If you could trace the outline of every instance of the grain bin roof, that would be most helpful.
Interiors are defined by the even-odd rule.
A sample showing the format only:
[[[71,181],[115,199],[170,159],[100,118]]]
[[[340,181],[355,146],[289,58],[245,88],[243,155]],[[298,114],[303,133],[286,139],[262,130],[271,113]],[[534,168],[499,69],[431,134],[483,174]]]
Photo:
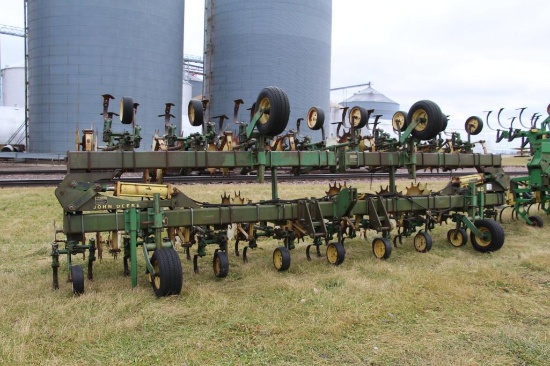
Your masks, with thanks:
[[[343,103],[360,102],[372,102],[383,103],[398,104],[398,103],[385,96],[385,95],[377,91],[370,86],[365,89],[361,91],[356,93],[349,98],[343,101]]]

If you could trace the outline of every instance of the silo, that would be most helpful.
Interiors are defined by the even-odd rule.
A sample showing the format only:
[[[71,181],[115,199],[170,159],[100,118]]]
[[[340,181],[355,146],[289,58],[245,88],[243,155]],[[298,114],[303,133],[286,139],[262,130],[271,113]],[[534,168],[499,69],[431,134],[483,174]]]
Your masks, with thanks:
[[[370,84],[367,88],[360,91],[340,103],[350,107],[359,106],[369,109],[374,109],[372,116],[377,115],[382,115],[381,120],[391,120],[394,113],[399,110],[399,104],[387,97],[383,94],[372,88]]]
[[[25,108],[25,71],[23,62],[8,66],[1,70],[2,86],[2,100],[4,106],[12,107]]]
[[[207,0],[205,14],[204,98],[210,101],[207,116],[226,115],[233,116],[233,100],[242,98],[245,103],[240,110],[239,120],[249,121],[249,112],[245,110],[255,102],[259,92],[266,86],[277,86],[285,90],[289,97],[291,113],[288,128],[295,128],[297,119],[305,117],[310,107],[319,106],[329,113],[331,52],[332,0],[287,0],[283,1],[261,0]],[[311,136],[320,137],[319,131],[308,131],[306,126],[303,131]]]
[[[102,110],[102,94],[114,95],[110,110],[117,113],[121,96],[131,96],[139,105],[136,121],[142,128],[142,149],[148,149],[145,142],[151,139],[155,129],[162,129],[163,120],[157,116],[163,113],[166,102],[174,103],[173,114],[181,117],[183,58],[183,30],[184,0],[165,0],[161,6],[158,2],[141,0],[99,0],[85,1],[63,0],[28,0],[28,40],[29,122],[29,149],[33,152],[62,152],[74,149],[74,129],[92,128],[101,131],[103,124],[100,114]],[[115,120],[112,131],[119,132],[129,128]]]

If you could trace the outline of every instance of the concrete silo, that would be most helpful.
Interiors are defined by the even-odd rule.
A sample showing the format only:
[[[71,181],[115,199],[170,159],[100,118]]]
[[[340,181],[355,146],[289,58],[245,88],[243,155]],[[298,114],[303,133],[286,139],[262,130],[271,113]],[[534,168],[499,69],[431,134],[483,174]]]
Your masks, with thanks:
[[[103,125],[100,115],[102,108],[102,94],[112,94],[115,98],[109,110],[118,113],[118,102],[122,96],[131,96],[139,104],[136,122],[142,127],[142,148],[147,149],[143,141],[150,141],[155,129],[162,127],[164,121],[156,116],[163,113],[165,103],[170,102],[176,104],[171,113],[181,117],[182,84],[184,0],[168,0],[161,3],[142,0],[96,0],[90,1],[54,0],[28,0],[28,34],[29,128],[29,150],[33,152],[62,152],[74,149],[74,129],[93,128],[100,131]],[[114,122],[113,130],[122,132],[125,126]]]
[[[249,112],[245,110],[255,102],[259,92],[266,86],[277,86],[285,90],[289,98],[291,111],[288,129],[295,128],[297,118],[305,118],[310,107],[319,106],[329,113],[330,96],[332,0],[287,0],[283,1],[261,0],[207,0],[205,14],[204,98],[210,100],[207,117],[225,114],[229,116],[233,115],[233,99],[243,99],[245,103],[240,110],[240,120],[249,121]],[[320,137],[319,131],[306,131],[308,127],[302,127],[308,135]]]

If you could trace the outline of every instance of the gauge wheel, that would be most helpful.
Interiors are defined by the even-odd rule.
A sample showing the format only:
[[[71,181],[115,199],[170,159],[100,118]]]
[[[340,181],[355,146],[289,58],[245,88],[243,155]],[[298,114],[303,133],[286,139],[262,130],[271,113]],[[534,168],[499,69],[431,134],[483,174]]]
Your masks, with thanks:
[[[500,249],[504,243],[505,235],[503,230],[501,226],[496,221],[488,219],[479,219],[474,222],[474,226],[483,233],[483,237],[481,238],[476,237],[474,233],[470,232],[470,239],[474,249],[480,252],[486,252],[495,251]]]
[[[257,125],[258,130],[262,135],[269,136],[276,136],[284,131],[288,123],[290,112],[289,100],[287,95],[281,88],[273,86],[264,88],[259,94],[255,105],[254,114],[263,109],[263,114],[259,119]]]
[[[418,123],[411,132],[412,136],[422,140],[429,140],[437,136],[442,129],[443,125],[443,114],[437,104],[429,100],[420,100],[412,105],[407,115],[407,127],[414,122],[418,122]]]
[[[547,114],[550,115],[550,103],[547,107]]]
[[[122,124],[131,124],[134,120],[134,103],[132,98],[130,97],[122,97],[120,101],[120,108],[119,113],[120,119]]]
[[[350,125],[353,125],[355,129],[360,129],[366,126],[369,116],[369,112],[365,108],[358,106],[354,106],[356,107],[351,108],[349,114],[349,119]]]
[[[227,253],[223,251],[217,251],[214,253],[213,260],[213,269],[215,277],[220,278],[224,278],[228,275],[229,271],[229,263]]]
[[[291,261],[290,251],[286,247],[282,246],[276,248],[273,253],[273,264],[276,269],[281,272],[283,271],[287,271],[289,269]]]
[[[464,246],[467,242],[467,234],[465,229],[461,228],[457,229],[452,229],[448,231],[447,236],[448,241],[455,247],[459,247]]]
[[[528,217],[531,222],[532,220],[532,226],[537,227],[543,227],[544,223],[541,217],[537,215],[533,216],[530,216]]]
[[[407,113],[403,111],[398,111],[393,114],[392,119],[392,126],[394,131],[397,132],[403,132],[406,128],[406,123]]]
[[[414,246],[416,251],[423,253],[425,253],[431,250],[432,244],[432,239],[430,235],[428,233],[424,232],[418,232],[420,233],[416,234],[413,240]]]
[[[482,131],[483,127],[483,122],[480,117],[475,116],[471,116],[466,120],[465,125],[465,129],[468,134],[472,135],[476,135],[480,133]]]
[[[191,125],[196,127],[198,126],[202,126],[204,122],[204,114],[203,105],[201,101],[196,99],[191,99],[188,105],[188,115],[189,121]]]
[[[307,116],[307,121],[308,127],[312,130],[318,130],[322,128],[324,124],[325,119],[325,115],[323,109],[319,107],[313,107],[309,109]]]
[[[183,280],[182,265],[177,252],[172,248],[163,248],[155,250],[150,260],[155,272],[154,274],[149,274],[149,279],[156,296],[159,297],[179,294],[181,291]]]
[[[84,292],[84,277],[83,270],[81,265],[74,265],[72,266],[71,267],[71,277],[72,281],[73,293],[78,296],[83,294]]]
[[[373,240],[372,244],[372,248],[374,256],[379,259],[387,259],[391,256],[392,248],[390,241],[387,239],[382,237],[378,237]]]
[[[336,243],[330,243],[327,247],[326,255],[329,263],[336,266],[339,265],[344,262],[345,256],[345,249],[342,243],[338,242],[334,242]]]

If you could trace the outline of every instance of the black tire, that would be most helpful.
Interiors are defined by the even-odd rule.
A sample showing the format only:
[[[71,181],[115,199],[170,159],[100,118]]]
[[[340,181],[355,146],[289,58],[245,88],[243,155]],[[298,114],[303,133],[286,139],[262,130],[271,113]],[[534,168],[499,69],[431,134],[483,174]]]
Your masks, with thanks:
[[[290,252],[287,247],[282,246],[276,248],[273,253],[273,264],[276,269],[281,272],[282,271],[287,271],[289,268],[291,263],[291,259]]]
[[[419,124],[411,131],[412,136],[422,140],[429,140],[437,136],[442,129],[443,125],[443,114],[437,104],[428,100],[424,100],[414,103],[411,107],[407,115],[407,126],[418,120]]]
[[[387,239],[382,237],[378,237],[373,240],[372,245],[373,253],[376,258],[381,259],[387,259],[391,256],[392,248],[390,241]]]
[[[132,98],[130,97],[122,97],[120,103],[120,109],[119,113],[120,119],[122,124],[131,124],[134,120],[134,103]]]
[[[404,132],[407,126],[406,120],[407,122],[407,113],[403,111],[398,111],[393,114],[392,119],[392,126],[394,131],[397,132]]]
[[[353,125],[355,129],[360,129],[364,127],[365,127],[368,122],[369,116],[369,112],[364,108],[359,106],[355,106],[350,109],[349,114],[349,121],[350,125]]]
[[[448,231],[447,236],[448,241],[455,247],[459,247],[464,246],[467,242],[467,234],[465,229],[461,228],[457,229],[452,229]]]
[[[191,99],[188,105],[188,115],[189,121],[191,125],[196,127],[198,126],[202,126],[204,122],[204,114],[203,105],[201,101],[196,99]]]
[[[220,278],[224,278],[228,275],[229,271],[229,262],[228,257],[226,252],[222,251],[217,251],[214,253],[213,260],[213,269],[215,277]]]
[[[325,115],[323,109],[319,107],[311,107],[308,112],[307,115],[307,121],[308,127],[312,130],[318,130],[322,128],[324,124],[325,119]]]
[[[338,242],[334,242],[336,243],[331,243],[327,246],[326,255],[327,259],[329,263],[336,266],[339,265],[344,262],[345,256],[345,249],[342,243]]]
[[[155,269],[155,274],[151,276],[150,281],[156,296],[159,297],[179,294],[182,288],[183,278],[182,267],[181,262],[177,253],[173,248],[163,248],[155,250],[151,259],[151,263]]]
[[[414,238],[413,240],[414,246],[416,251],[423,253],[425,253],[431,250],[432,244],[432,240],[431,236],[427,233],[423,232],[419,232]]]
[[[465,125],[465,129],[468,134],[473,135],[477,135],[482,131],[483,127],[483,122],[481,118],[476,116],[471,116],[466,120]]]
[[[82,295],[84,292],[84,278],[83,269],[81,265],[74,265],[72,266],[71,267],[71,277],[72,281],[73,293],[78,296]]]
[[[541,217],[537,215],[533,215],[535,216],[530,216],[528,217],[531,222],[532,220],[532,226],[537,227],[543,227],[544,223],[542,217]]]
[[[470,239],[474,249],[480,252],[487,252],[499,250],[503,246],[505,238],[505,234],[501,226],[496,221],[488,219],[479,219],[474,222],[474,226],[487,235],[486,239],[476,237],[474,233],[470,232]]]
[[[287,94],[279,87],[270,86],[265,88],[259,93],[255,105],[254,114],[258,112],[260,109],[264,109],[265,111],[256,124],[259,132],[263,135],[272,137],[282,133],[285,129],[288,123],[290,112],[290,107]]]

